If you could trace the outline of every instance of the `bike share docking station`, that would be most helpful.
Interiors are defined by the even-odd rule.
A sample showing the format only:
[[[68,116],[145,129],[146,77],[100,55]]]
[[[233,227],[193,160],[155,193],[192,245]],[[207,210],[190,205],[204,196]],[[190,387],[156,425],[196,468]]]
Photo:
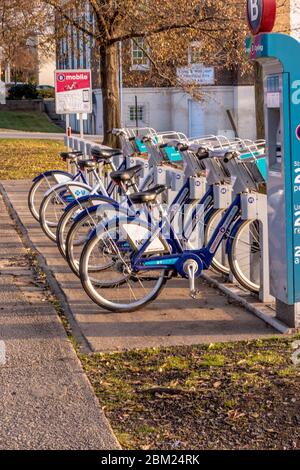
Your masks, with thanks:
[[[270,293],[276,300],[276,318],[293,329],[300,326],[300,150],[300,75],[297,71],[297,57],[300,53],[300,42],[286,35],[271,33],[275,20],[276,4],[275,0],[248,0],[248,19],[253,36],[247,40],[247,53],[249,61],[258,61],[263,66],[265,106],[264,110],[267,148],[265,152],[267,163],[267,194],[262,194],[258,187],[261,181],[264,185],[265,180],[256,168],[257,160],[249,173],[241,172],[243,165],[238,168],[229,162],[229,173],[236,177],[235,181],[242,184],[241,193],[241,220],[258,220],[262,229],[260,241],[261,253],[260,261],[250,247],[246,253],[251,261],[249,271],[255,277],[256,271],[260,271],[260,300],[265,303],[271,303]],[[169,188],[170,199],[182,187],[183,181],[188,175],[175,165],[160,165],[154,173],[154,183],[162,183]],[[231,204],[232,194],[240,189],[231,187],[231,181],[219,175],[218,179],[223,184],[216,184],[213,189],[214,197],[214,209],[226,209]],[[191,180],[196,186],[189,188],[196,199],[201,198],[200,190],[204,190],[205,182],[193,175]],[[138,149],[141,154],[134,159],[128,151],[127,166],[136,165],[137,158],[151,167],[151,160],[147,163],[142,150]],[[85,142],[68,140],[71,147],[84,146]],[[251,248],[253,245],[250,233],[245,241]],[[90,151],[90,145],[84,149],[87,155]],[[133,143],[137,143],[136,137]]]
[[[264,97],[264,110],[266,137],[267,171],[267,182],[269,257],[270,291],[276,300],[276,317],[290,327],[295,328],[300,327],[300,68],[299,64],[300,50],[300,42],[288,35],[271,32],[275,23],[276,11],[276,0],[248,0],[248,21],[253,36],[247,39],[246,49],[248,60],[257,62],[262,65],[263,71]]]

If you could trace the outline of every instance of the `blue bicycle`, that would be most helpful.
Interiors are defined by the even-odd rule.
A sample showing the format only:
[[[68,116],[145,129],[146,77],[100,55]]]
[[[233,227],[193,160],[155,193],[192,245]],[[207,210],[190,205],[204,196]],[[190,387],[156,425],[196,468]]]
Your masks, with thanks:
[[[154,225],[140,218],[119,216],[108,222],[100,224],[91,234],[82,253],[80,261],[80,275],[82,284],[85,290],[95,303],[107,310],[116,312],[131,311],[139,309],[156,298],[159,294],[168,280],[178,276],[189,280],[191,296],[195,297],[197,292],[195,281],[200,277],[202,272],[210,267],[213,259],[224,239],[228,239],[227,247],[229,254],[234,246],[232,241],[245,225],[241,218],[241,194],[237,194],[229,207],[223,214],[207,245],[203,248],[197,249],[186,249],[181,235],[173,229],[173,225],[170,221],[170,211],[163,211],[158,222]],[[145,191],[131,195],[132,203],[146,205],[148,212],[155,205],[159,193],[164,192],[164,186],[158,189]],[[249,257],[255,256],[255,250],[259,251],[259,237],[256,233],[258,220],[248,221],[253,227],[253,233],[249,233]],[[247,170],[247,160],[240,160],[238,152],[227,152],[221,157],[227,165],[234,161],[241,163]],[[177,196],[179,201],[186,190],[184,186]],[[200,156],[201,160],[210,157],[208,151],[206,157],[202,152]],[[249,163],[253,166],[253,159],[249,158]]]

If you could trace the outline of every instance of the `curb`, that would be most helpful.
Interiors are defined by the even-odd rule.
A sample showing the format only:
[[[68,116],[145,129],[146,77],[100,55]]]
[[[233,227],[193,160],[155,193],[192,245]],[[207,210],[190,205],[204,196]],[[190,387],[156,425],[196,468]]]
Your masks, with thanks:
[[[2,196],[5,204],[11,217],[16,224],[21,235],[22,241],[25,247],[34,251],[37,255],[37,260],[40,267],[45,273],[50,290],[58,300],[69,323],[73,334],[80,347],[81,352],[85,354],[90,354],[94,352],[90,344],[81,332],[81,331],[73,315],[64,292],[57,281],[54,275],[48,266],[46,258],[39,252],[30,238],[27,230],[13,206],[2,183],[0,181],[0,193]]]
[[[202,279],[212,286],[216,288],[224,294],[230,299],[238,303],[242,306],[248,311],[256,316],[282,334],[291,334],[295,331],[290,328],[279,320],[267,313],[264,311],[269,311],[270,314],[272,309],[262,302],[261,307],[254,306],[241,296],[245,293],[238,286],[234,286],[234,289],[212,278],[204,272],[201,276]]]

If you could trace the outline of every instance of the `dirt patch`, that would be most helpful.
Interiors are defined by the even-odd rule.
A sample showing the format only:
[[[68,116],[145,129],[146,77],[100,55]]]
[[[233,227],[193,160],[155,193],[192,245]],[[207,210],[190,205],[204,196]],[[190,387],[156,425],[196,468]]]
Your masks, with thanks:
[[[108,354],[80,356],[86,372],[123,448],[134,449],[300,449],[300,369],[293,365],[291,358],[293,352],[292,344],[296,337],[221,344],[212,344],[208,346],[178,347],[163,349],[154,349]]]

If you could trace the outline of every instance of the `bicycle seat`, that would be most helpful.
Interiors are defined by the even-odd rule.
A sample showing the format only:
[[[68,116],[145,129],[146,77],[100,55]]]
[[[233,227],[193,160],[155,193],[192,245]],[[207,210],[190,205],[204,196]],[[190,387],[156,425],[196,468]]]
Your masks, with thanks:
[[[142,164],[139,164],[124,170],[119,170],[111,172],[110,175],[111,179],[116,183],[127,182],[133,179],[139,172],[142,168]]]
[[[97,162],[93,160],[82,160],[78,161],[78,163],[79,166],[82,171],[86,169],[87,170],[92,170],[96,168],[97,166]]]
[[[64,152],[60,153],[60,157],[65,161],[69,159],[74,161],[78,159],[76,158],[83,157],[83,153],[80,151],[72,151],[70,152]]]
[[[154,187],[142,192],[134,193],[130,195],[130,198],[132,202],[138,204],[154,202],[156,200],[157,196],[163,192],[167,189],[165,185],[156,185]]]
[[[108,149],[92,148],[91,151],[91,157],[98,161],[102,161],[109,160],[115,156],[123,154],[122,153],[122,151],[118,149]]]

